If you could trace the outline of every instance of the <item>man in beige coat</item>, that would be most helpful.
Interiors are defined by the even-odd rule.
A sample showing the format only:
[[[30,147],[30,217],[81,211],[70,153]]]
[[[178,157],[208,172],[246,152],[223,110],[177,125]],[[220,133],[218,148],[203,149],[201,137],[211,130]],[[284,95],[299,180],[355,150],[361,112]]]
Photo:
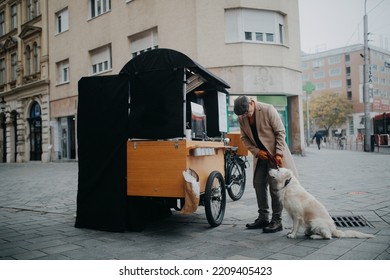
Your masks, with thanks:
[[[245,225],[249,229],[263,228],[263,231],[269,233],[280,231],[283,229],[281,219],[281,215],[283,207],[279,199],[278,194],[270,189],[272,216],[271,223],[269,220],[269,214],[268,191],[269,187],[268,176],[268,172],[270,168],[285,167],[291,169],[297,177],[298,176],[292,156],[288,147],[285,141],[286,132],[283,124],[276,109],[271,105],[252,100],[245,96],[239,96],[234,103],[234,111],[238,118],[241,134],[241,140],[254,157],[253,164],[254,169],[253,176],[253,184],[255,189],[258,207],[258,218],[252,223]]]

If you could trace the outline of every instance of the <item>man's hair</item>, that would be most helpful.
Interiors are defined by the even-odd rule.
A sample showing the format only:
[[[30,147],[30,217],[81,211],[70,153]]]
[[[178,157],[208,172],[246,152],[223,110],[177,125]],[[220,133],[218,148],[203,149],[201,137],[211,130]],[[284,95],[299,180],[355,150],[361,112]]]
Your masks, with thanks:
[[[234,104],[234,113],[239,116],[244,114],[248,111],[249,107],[250,100],[249,99],[247,96],[239,96],[239,97],[235,99]]]

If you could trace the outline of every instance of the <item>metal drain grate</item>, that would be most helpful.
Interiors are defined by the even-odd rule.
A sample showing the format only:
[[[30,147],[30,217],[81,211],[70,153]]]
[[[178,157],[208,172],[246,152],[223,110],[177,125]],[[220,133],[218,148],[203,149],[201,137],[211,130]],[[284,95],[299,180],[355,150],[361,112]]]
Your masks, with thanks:
[[[334,216],[336,217],[332,217],[332,218],[335,223],[337,227],[364,227],[368,226],[369,227],[373,227],[364,217],[360,216]]]

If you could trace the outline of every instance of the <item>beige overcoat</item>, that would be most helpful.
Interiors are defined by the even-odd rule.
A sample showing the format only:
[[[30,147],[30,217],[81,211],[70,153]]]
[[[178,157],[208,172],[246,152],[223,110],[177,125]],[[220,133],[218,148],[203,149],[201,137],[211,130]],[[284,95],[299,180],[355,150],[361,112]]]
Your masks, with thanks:
[[[261,141],[271,155],[279,154],[283,156],[284,167],[291,169],[296,177],[298,177],[298,173],[290,151],[285,141],[286,133],[285,128],[276,109],[271,105],[259,102],[255,102],[255,109],[254,111],[258,136]],[[240,115],[238,119],[240,125],[241,139],[245,145],[254,157],[253,164],[254,172],[258,161],[257,155],[259,151],[257,147],[250,127],[249,118],[246,116]]]

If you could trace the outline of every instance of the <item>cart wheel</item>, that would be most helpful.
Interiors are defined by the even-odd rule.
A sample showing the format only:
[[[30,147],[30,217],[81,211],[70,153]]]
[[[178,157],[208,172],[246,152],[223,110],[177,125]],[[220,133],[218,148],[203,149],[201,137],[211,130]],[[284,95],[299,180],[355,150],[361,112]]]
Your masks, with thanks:
[[[227,181],[226,179],[227,186],[226,186],[228,194],[233,201],[239,200],[243,195],[245,190],[246,180],[245,163],[241,160],[243,159],[237,159],[237,160],[231,163],[228,168],[226,176],[227,176]]]
[[[218,171],[213,171],[208,177],[205,189],[204,200],[205,210],[207,219],[210,225],[214,227],[219,226],[222,222],[224,217],[226,202],[226,192],[225,183],[222,174]]]

